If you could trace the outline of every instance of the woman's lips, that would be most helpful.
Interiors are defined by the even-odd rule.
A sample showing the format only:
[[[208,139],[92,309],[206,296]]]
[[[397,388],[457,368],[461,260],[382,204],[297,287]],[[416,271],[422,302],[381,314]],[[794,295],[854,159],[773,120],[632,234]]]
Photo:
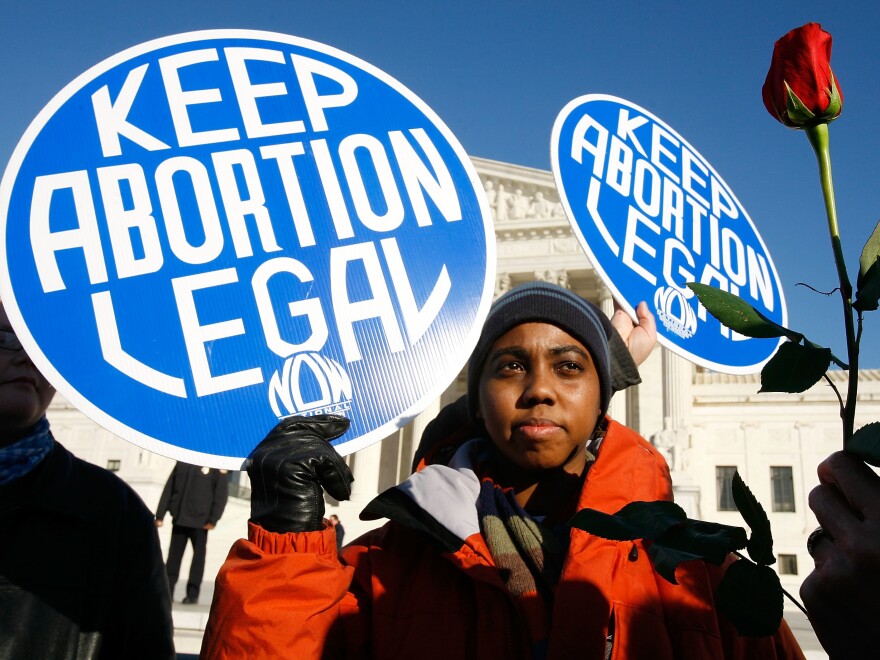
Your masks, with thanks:
[[[531,419],[525,420],[516,424],[516,430],[527,437],[539,439],[555,432],[561,428],[555,421],[548,419],[540,418],[538,419]]]

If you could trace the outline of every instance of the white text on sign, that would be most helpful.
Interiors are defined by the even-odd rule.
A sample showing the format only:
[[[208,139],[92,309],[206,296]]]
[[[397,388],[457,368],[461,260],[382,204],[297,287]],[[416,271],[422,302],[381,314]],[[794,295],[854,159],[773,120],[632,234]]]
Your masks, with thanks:
[[[378,323],[389,351],[399,352],[419,341],[440,312],[452,286],[445,264],[438,267],[426,300],[419,304],[414,293],[405,256],[392,233],[408,222],[417,229],[430,227],[438,216],[448,223],[462,220],[462,209],[451,173],[424,127],[373,134],[357,132],[330,140],[334,113],[357,104],[359,89],[354,79],[341,69],[312,58],[261,48],[208,49],[179,53],[130,69],[114,98],[106,84],[90,96],[105,166],[42,175],[34,177],[29,230],[35,268],[44,294],[67,290],[66,277],[83,275],[95,290],[90,294],[103,357],[114,368],[149,387],[177,397],[187,397],[184,375],[161,372],[137,357],[120,334],[108,283],[161,275],[169,265],[195,267],[196,273],[166,278],[175,302],[196,396],[204,396],[264,382],[259,366],[226,373],[212,372],[209,349],[219,340],[259,332],[268,349],[283,359],[300,352],[320,352],[334,323],[346,363],[363,359],[355,324],[370,320]],[[270,281],[290,277],[303,284],[315,279],[304,257],[319,261],[329,274],[329,300],[310,297],[285,301],[291,319],[306,318],[310,332],[295,339],[283,336],[270,293]],[[196,129],[192,116],[224,102],[220,85],[185,89],[184,72],[195,67],[208,67],[232,86],[243,130],[215,123],[210,129]],[[259,314],[259,328],[247,327],[232,308],[223,322],[200,322],[198,298],[202,291],[246,286]],[[159,71],[172,131],[138,126],[132,116],[147,75]],[[304,116],[266,122],[259,101],[294,99]],[[292,79],[254,83],[248,75],[248,62],[276,65]],[[237,268],[220,259],[231,254],[241,263],[256,257],[260,264],[243,283]],[[353,269],[365,281],[369,295],[353,297],[348,284]],[[316,218],[328,219],[333,247],[320,246]],[[283,197],[264,194],[268,185],[283,188]],[[160,158],[141,160],[143,152],[156,153]],[[224,148],[206,153],[203,147],[216,144]]]
[[[580,118],[573,131],[570,155],[575,162],[592,164],[586,207],[609,249],[632,271],[652,285],[657,285],[658,273],[667,285],[679,290],[688,300],[695,294],[685,286],[687,282],[698,281],[759,302],[770,312],[777,306],[768,261],[750,245],[745,245],[736,232],[738,224],[745,222],[726,186],[699,156],[659,124],[639,115],[631,116],[627,108],[619,109],[616,131],[612,132],[587,113]],[[622,244],[616,240],[599,211],[599,201],[603,183],[623,197],[630,197],[636,203],[629,205]],[[662,250],[656,248],[648,233],[665,237]],[[694,254],[706,260],[700,272],[696,273]],[[707,311],[700,305],[699,314],[704,321]],[[730,331],[722,325],[721,332],[725,335]]]

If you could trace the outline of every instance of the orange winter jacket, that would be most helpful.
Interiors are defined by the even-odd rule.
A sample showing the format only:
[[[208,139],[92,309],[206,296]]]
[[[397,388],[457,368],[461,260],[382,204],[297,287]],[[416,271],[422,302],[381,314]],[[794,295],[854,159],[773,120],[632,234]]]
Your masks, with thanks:
[[[483,443],[476,441],[462,446],[448,466],[430,465],[375,500],[364,510],[367,517],[387,516],[392,521],[346,546],[338,558],[332,526],[310,533],[273,534],[249,523],[249,539],[237,541],[220,571],[202,649],[202,658],[295,658],[463,660],[474,659],[528,660],[532,653],[525,626],[479,531],[475,505],[480,483],[471,468],[474,454]],[[785,622],[774,637],[742,638],[713,607],[713,591],[722,571],[697,560],[679,565],[676,586],[656,574],[641,542],[611,542],[572,528],[570,545],[554,600],[547,659],[603,659],[608,635],[612,636],[612,659],[686,660],[804,658]],[[631,501],[671,499],[671,483],[666,463],[653,447],[633,431],[612,421],[582,490],[579,506],[614,513]]]

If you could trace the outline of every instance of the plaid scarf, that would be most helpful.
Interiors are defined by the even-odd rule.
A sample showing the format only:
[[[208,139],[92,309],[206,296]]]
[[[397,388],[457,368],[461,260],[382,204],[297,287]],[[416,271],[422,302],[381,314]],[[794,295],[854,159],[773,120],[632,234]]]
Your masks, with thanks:
[[[9,483],[28,473],[46,457],[53,446],[53,439],[49,429],[48,421],[44,415],[35,426],[30,434],[10,445],[0,449],[0,486]]]
[[[546,657],[552,610],[553,592],[559,580],[567,548],[568,538],[564,540],[532,518],[516,501],[512,489],[501,488],[488,477],[483,476],[477,503],[480,529],[502,578],[515,600],[518,609],[527,626],[532,644],[533,657],[540,660]]]
[[[482,483],[476,504],[480,529],[502,579],[513,596],[521,616],[526,623],[532,646],[532,655],[535,660],[544,660],[547,655],[555,589],[561,576],[570,538],[570,529],[567,524],[556,525],[551,529],[537,521],[518,504],[512,488],[504,488],[494,483],[491,476],[491,461],[481,461],[475,467]],[[586,463],[583,475],[583,480],[594,463],[607,428],[607,420],[602,420],[586,447]],[[610,657],[611,641],[610,635],[606,648],[606,658]]]

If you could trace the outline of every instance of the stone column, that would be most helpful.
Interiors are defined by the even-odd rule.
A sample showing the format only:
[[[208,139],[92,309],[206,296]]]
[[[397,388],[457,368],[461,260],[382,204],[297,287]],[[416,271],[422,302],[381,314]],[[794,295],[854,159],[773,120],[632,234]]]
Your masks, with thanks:
[[[356,452],[353,458],[353,473],[355,480],[352,485],[351,503],[363,506],[377,496],[381,459],[381,443],[375,443]]]
[[[652,438],[652,442],[666,455],[672,475],[674,499],[687,513],[689,517],[698,517],[700,510],[700,487],[696,486],[689,470],[689,459],[691,439],[690,418],[690,410],[692,403],[692,366],[690,362],[664,347],[662,351],[663,407],[663,429]]]
[[[664,420],[668,418],[674,431],[681,429],[687,429],[689,422],[692,370],[691,363],[666,348],[662,348],[663,398],[663,414]]]
[[[809,494],[812,489],[812,481],[805,478],[806,474],[815,476],[816,465],[810,460],[810,453],[808,448],[816,447],[818,439],[815,424],[806,422],[795,421],[793,433],[797,439],[800,463],[796,480],[800,482],[801,488],[801,496],[796,502],[796,510],[803,521],[802,532],[805,538],[817,526],[817,521],[808,504]],[[770,508],[769,502],[765,507]]]
[[[739,474],[748,485],[752,479],[756,480],[765,476],[763,475],[752,474],[752,460],[752,449],[755,444],[753,438],[757,433],[760,428],[760,424],[750,421],[740,422],[739,431],[739,435],[742,439],[743,451],[742,467]],[[757,471],[761,464],[761,460],[758,460],[755,469]]]
[[[627,401],[626,392],[621,392],[613,396],[611,402],[608,413],[612,418],[622,423],[627,424]],[[609,318],[613,317],[614,309],[614,302],[609,290],[603,286],[600,290],[601,301],[599,306],[604,314]]]

